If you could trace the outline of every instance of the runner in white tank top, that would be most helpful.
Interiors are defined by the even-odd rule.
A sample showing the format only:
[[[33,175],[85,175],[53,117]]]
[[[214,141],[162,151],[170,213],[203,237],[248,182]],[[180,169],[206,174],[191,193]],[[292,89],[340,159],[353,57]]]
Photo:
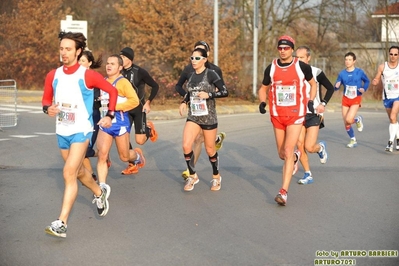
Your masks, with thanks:
[[[393,143],[396,137],[396,150],[399,150],[399,136],[398,131],[399,127],[397,117],[399,110],[399,59],[398,61],[399,53],[399,46],[391,46],[389,49],[389,60],[379,65],[375,78],[371,81],[374,86],[377,86],[381,79],[382,85],[382,95],[383,103],[387,113],[390,122],[389,129],[389,138],[388,143],[385,149],[386,151],[391,152],[393,151]]]
[[[99,216],[105,216],[109,210],[108,198],[111,190],[109,186],[102,188],[93,180],[90,172],[84,169],[83,162],[93,132],[93,121],[92,117],[94,88],[104,90],[110,94],[109,113],[98,122],[103,127],[109,127],[113,118],[117,96],[117,90],[98,73],[80,66],[78,62],[86,45],[86,38],[82,33],[60,33],[60,56],[64,65],[49,72],[46,77],[42,101],[43,111],[51,117],[56,118],[56,129],[58,144],[65,163],[63,170],[63,177],[65,185],[62,207],[58,218],[45,228],[45,232],[51,235],[59,237],[66,237],[68,219],[78,192],[77,179],[94,193],[93,203],[96,203]]]

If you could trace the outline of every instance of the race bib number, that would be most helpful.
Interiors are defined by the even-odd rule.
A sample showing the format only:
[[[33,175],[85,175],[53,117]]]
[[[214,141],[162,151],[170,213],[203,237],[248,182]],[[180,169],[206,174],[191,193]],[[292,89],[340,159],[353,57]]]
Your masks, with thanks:
[[[295,106],[296,104],[296,86],[292,85],[290,86],[276,86],[277,106]]]
[[[77,106],[72,106],[72,105],[67,103],[63,103],[60,108],[60,113],[59,111],[57,120],[58,124],[67,125],[71,125],[75,124],[76,118],[76,112]]]
[[[385,90],[387,91],[394,92],[398,92],[399,90],[399,80],[395,80],[395,79],[393,80],[385,80],[384,85],[385,83]]]
[[[208,110],[206,102],[206,100],[198,97],[190,97],[190,104],[191,112],[193,116],[201,116],[208,115]]]
[[[351,86],[347,85],[346,88],[345,92],[345,96],[349,98],[349,99],[353,99],[357,97],[357,86]]]

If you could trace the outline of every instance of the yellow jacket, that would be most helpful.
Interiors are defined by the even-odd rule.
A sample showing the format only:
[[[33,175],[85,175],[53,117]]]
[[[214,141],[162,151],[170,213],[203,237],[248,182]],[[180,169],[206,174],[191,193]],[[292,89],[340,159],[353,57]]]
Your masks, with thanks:
[[[107,78],[107,81],[112,84],[113,84],[115,80],[122,76],[114,85],[116,88],[118,92],[118,97],[116,106],[115,110],[117,111],[121,111],[125,112],[130,110],[133,109],[139,105],[139,100],[136,92],[129,81],[121,75],[113,79]]]

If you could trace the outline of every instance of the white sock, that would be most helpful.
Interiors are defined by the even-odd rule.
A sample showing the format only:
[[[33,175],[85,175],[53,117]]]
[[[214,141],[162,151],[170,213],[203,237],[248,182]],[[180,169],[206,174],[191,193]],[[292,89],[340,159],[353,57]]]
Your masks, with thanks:
[[[389,141],[392,141],[393,142],[398,132],[398,123],[393,123],[395,124],[390,124],[389,127]]]
[[[140,162],[140,158],[141,158],[139,153],[137,151],[136,153],[137,157],[135,161],[134,159],[134,162]]]

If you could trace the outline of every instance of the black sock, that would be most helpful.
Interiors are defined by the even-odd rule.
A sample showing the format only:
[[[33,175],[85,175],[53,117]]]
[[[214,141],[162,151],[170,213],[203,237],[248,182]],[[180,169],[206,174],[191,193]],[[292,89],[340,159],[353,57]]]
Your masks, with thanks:
[[[184,154],[184,156],[186,161],[187,167],[189,171],[190,175],[196,174],[195,173],[194,156],[194,154],[192,150],[189,154]]]
[[[214,175],[218,175],[219,173],[219,162],[218,153],[216,152],[213,156],[209,156],[209,160],[212,166],[213,174]]]

